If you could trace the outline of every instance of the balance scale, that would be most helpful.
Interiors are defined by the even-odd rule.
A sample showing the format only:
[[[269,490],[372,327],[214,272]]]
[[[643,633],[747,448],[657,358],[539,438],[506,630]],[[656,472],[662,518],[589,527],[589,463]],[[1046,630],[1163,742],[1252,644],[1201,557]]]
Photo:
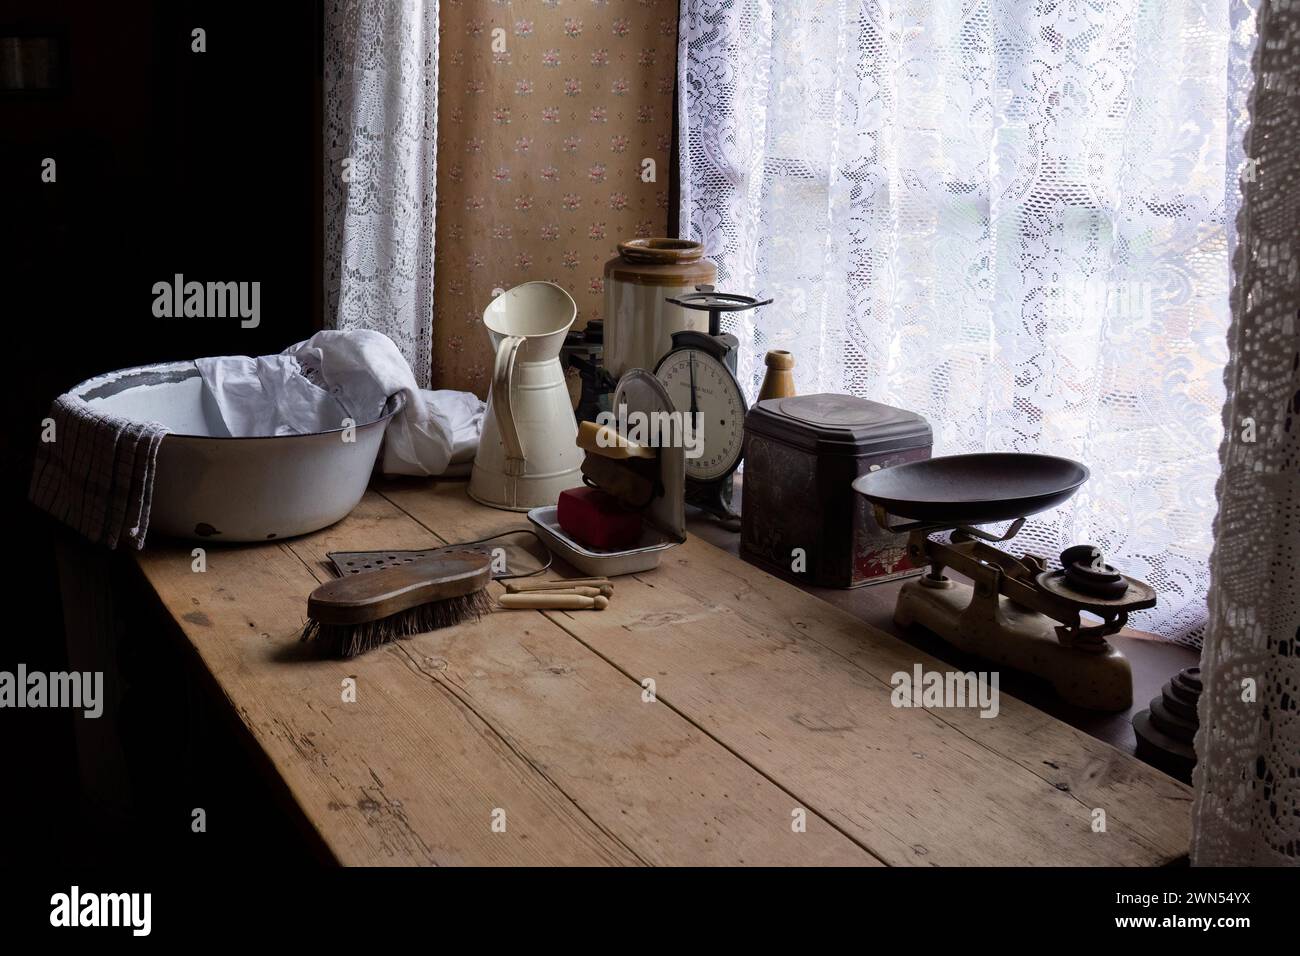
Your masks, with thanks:
[[[996,453],[942,457],[905,464],[861,476],[852,485],[873,507],[876,520],[889,531],[908,535],[908,556],[916,566],[930,565],[928,574],[903,584],[893,617],[900,626],[922,625],[961,650],[1046,679],[1064,700],[1081,707],[1103,711],[1124,711],[1132,705],[1132,672],[1127,658],[1104,638],[1123,629],[1130,611],[1156,606],[1153,588],[1108,566],[1097,549],[1083,544],[1064,551],[1060,569],[1049,569],[1044,560],[1028,554],[1019,559],[994,546],[1012,539],[1028,517],[1068,500],[1089,477],[1088,468],[1071,460],[1043,455]],[[1004,533],[996,536],[976,526],[1011,521]],[[967,576],[974,585],[957,582],[943,574],[948,568]],[[890,525],[891,517],[911,520]]]

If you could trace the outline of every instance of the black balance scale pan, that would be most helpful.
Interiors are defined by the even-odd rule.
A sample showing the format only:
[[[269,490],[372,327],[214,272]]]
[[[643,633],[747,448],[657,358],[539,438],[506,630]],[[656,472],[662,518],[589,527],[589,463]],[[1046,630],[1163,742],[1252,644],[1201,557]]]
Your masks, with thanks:
[[[889,515],[952,527],[1008,521],[1038,513],[1064,503],[1089,479],[1090,471],[1083,465],[1068,459],[1040,454],[986,453],[933,458],[872,472],[857,479],[852,486],[873,504],[882,506]]]
[[[916,566],[930,565],[929,573],[902,586],[894,619],[902,627],[920,624],[966,652],[1043,677],[1069,702],[1094,710],[1125,711],[1133,701],[1130,663],[1105,638],[1123,628],[1130,611],[1155,606],[1155,590],[1107,565],[1098,549],[1082,544],[1063,551],[1060,569],[1049,569],[1043,558],[1027,555],[1018,559],[993,545],[1012,539],[1028,517],[1067,502],[1089,478],[1089,469],[1076,461],[1044,454],[984,453],[934,458],[895,466],[858,477],[852,487],[872,505],[878,523],[889,531],[908,534],[908,555]],[[973,580],[975,588],[953,580],[942,573],[948,567]],[[975,526],[1010,521],[1011,525],[997,536]],[[1081,617],[1083,611],[1100,619],[1100,624]],[[947,542],[931,536],[950,532]],[[892,524],[891,517],[908,520]]]

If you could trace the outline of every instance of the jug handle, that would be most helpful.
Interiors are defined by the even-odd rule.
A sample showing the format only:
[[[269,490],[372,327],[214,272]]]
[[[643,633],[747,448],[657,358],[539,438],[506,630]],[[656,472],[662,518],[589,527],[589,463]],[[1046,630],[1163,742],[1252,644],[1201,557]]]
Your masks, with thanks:
[[[504,336],[501,341],[496,356],[491,393],[493,412],[506,453],[506,475],[522,476],[525,469],[525,456],[513,413],[511,398],[514,370],[518,351],[526,339],[519,336]]]

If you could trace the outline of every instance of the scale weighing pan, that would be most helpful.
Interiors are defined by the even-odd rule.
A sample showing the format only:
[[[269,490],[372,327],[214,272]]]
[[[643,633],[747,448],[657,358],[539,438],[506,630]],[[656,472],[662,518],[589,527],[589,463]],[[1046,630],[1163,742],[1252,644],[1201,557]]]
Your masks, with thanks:
[[[1065,458],[1027,453],[981,453],[940,457],[903,464],[862,475],[851,486],[873,504],[898,517],[948,527],[985,524],[1016,519],[1053,508],[1069,499],[1088,479],[1090,472],[1084,465]]]

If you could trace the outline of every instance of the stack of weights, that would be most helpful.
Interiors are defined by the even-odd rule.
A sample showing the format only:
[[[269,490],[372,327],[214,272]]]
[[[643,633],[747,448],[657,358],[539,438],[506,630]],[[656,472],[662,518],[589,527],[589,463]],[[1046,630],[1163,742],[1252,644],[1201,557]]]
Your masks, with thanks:
[[[1196,760],[1193,743],[1198,727],[1197,704],[1202,691],[1199,666],[1184,669],[1163,686],[1161,695],[1151,700],[1149,709],[1138,713],[1133,720],[1137,741],[1136,753],[1139,758],[1189,783]]]

